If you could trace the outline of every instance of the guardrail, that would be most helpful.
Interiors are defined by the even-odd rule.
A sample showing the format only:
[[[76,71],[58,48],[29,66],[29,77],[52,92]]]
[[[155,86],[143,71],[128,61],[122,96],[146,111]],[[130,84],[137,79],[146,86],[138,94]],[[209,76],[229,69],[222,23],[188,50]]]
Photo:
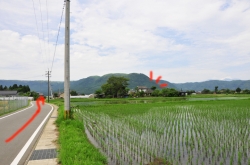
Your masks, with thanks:
[[[0,97],[0,115],[6,113],[22,108],[27,106],[29,102],[29,98],[27,97],[18,97],[14,96],[16,97]]]

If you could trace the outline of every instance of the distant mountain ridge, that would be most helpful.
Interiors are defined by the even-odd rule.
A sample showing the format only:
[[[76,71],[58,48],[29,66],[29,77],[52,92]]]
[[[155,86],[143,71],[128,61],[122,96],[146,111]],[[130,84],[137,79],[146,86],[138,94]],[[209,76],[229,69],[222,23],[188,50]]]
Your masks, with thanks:
[[[178,83],[173,83],[176,87],[176,89],[181,89],[185,91],[188,90],[202,91],[204,89],[214,90],[215,86],[218,86],[218,89],[227,89],[234,90],[239,87],[239,88],[244,89],[250,89],[250,80],[234,80],[230,81],[214,80],[210,80],[208,81],[200,82],[196,82]]]
[[[150,81],[148,76],[140,73],[132,73],[128,74],[118,73],[112,73],[101,76],[92,76],[75,81],[71,81],[70,84],[71,90],[76,90],[79,94],[83,93],[88,94],[94,93],[97,89],[100,89],[102,84],[106,83],[109,77],[114,76],[122,76],[130,79],[128,88],[133,89],[137,86],[145,86],[149,87],[155,86],[159,88],[159,84],[166,83],[168,84],[168,88],[174,88],[178,90],[184,90],[182,91],[191,90],[200,91],[205,88],[210,90],[214,90],[215,85],[220,89],[225,89],[227,88],[233,90],[239,87],[242,89],[250,89],[250,80],[236,80],[228,81],[216,80],[212,80],[201,82],[174,83],[165,80],[161,80],[158,85],[154,81]],[[0,85],[6,86],[8,87],[14,84],[21,85],[29,85],[30,89],[37,92],[43,93],[47,96],[47,81],[33,81],[11,80],[0,80]],[[62,81],[52,81],[51,83],[53,92],[63,92],[64,85]]]

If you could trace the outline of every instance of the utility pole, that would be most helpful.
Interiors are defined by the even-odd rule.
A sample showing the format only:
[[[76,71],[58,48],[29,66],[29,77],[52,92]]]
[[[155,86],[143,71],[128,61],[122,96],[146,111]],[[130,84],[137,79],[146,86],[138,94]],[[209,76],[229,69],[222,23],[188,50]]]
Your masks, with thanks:
[[[70,108],[70,55],[69,57],[70,53],[70,0],[66,0],[65,17],[65,54],[64,71],[64,118],[69,118]]]
[[[49,82],[49,78],[51,75],[51,71],[48,70],[48,72],[47,70],[45,75],[48,77],[48,103],[49,101],[49,84],[50,86]]]

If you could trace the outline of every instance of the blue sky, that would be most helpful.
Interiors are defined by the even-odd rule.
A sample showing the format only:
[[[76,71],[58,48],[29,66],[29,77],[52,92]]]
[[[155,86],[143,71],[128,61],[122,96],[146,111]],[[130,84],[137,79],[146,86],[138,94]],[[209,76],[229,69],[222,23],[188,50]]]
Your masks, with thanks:
[[[151,69],[156,76],[161,75],[164,80],[177,83],[204,81],[212,79],[235,79],[250,80],[250,58],[250,0],[191,0],[187,1],[175,0],[140,0],[136,1],[128,0],[105,0],[101,1],[91,0],[73,0],[71,4],[71,56],[71,80],[76,80],[94,75],[100,76],[110,73],[143,73],[149,76]],[[1,59],[0,72],[0,79],[37,80],[45,80],[45,71],[52,67],[55,45],[64,0],[40,0],[41,6],[38,0],[20,2],[13,0],[0,1],[0,55]],[[52,71],[52,81],[62,81],[64,74],[64,16],[63,18]]]

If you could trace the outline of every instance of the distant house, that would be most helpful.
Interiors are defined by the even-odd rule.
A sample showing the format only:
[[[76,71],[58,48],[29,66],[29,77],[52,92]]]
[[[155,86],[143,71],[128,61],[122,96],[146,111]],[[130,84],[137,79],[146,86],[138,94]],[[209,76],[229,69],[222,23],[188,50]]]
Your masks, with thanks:
[[[62,94],[59,94],[59,98],[64,98],[64,93],[60,93]],[[71,96],[71,95],[70,94],[70,96]]]
[[[59,98],[64,98],[64,93],[60,93],[62,94],[59,94]]]
[[[18,92],[16,91],[0,91],[0,96],[7,97],[18,96]]]
[[[70,98],[94,98],[95,94],[91,94],[89,95],[82,95],[74,96],[70,96]]]
[[[188,93],[184,91],[179,91],[179,96],[187,96]]]
[[[134,89],[130,89],[128,92],[129,96],[130,95],[135,93],[135,90]]]
[[[95,96],[95,94],[91,94],[89,95],[85,95],[71,96],[70,94],[70,98],[94,98]],[[64,93],[61,93],[59,96],[59,98],[64,98]]]
[[[95,98],[95,94],[91,94],[90,93],[89,98]]]
[[[148,88],[145,86],[137,86],[137,88],[139,92],[143,91],[145,94],[145,96],[151,96],[153,92],[153,90],[149,88]]]

